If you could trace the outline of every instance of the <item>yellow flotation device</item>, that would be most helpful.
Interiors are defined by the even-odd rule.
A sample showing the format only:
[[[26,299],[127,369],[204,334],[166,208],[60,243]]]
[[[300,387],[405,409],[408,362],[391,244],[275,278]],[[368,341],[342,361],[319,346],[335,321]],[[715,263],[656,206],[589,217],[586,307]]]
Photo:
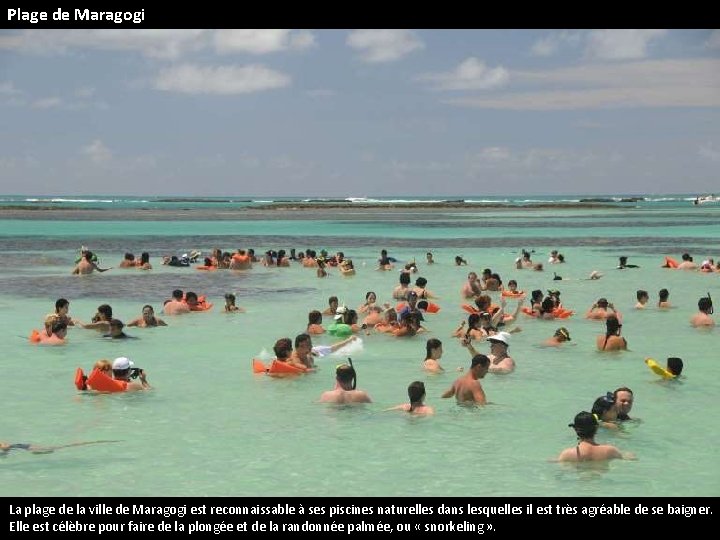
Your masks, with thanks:
[[[674,379],[675,375],[673,374],[665,368],[660,365],[653,359],[647,358],[645,361],[646,365],[656,374],[660,376],[665,379]]]

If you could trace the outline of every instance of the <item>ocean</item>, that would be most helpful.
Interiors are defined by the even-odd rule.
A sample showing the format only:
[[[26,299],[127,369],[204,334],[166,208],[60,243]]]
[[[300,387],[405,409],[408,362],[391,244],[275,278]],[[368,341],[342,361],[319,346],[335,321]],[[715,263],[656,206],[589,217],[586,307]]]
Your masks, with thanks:
[[[68,196],[0,196],[0,311],[6,370],[0,388],[6,400],[2,441],[55,445],[94,440],[119,440],[114,443],[63,449],[42,456],[15,449],[0,459],[0,496],[68,495],[81,496],[608,496],[718,496],[720,485],[715,449],[720,442],[717,397],[720,388],[719,331],[694,329],[688,324],[702,295],[720,299],[720,275],[661,269],[664,256],[720,259],[720,204],[693,205],[694,195],[644,195],[623,196],[366,198],[320,201],[316,198],[235,198]],[[251,373],[251,358],[270,358],[274,341],[304,332],[309,310],[324,309],[331,294],[352,309],[363,303],[367,291],[376,291],[380,303],[390,302],[399,271],[375,271],[383,247],[402,264],[414,260],[437,298],[441,312],[425,316],[427,333],[404,339],[380,334],[361,335],[361,342],[342,354],[318,359],[319,371],[299,378],[277,379]],[[525,291],[559,289],[564,306],[577,312],[563,321],[536,321],[520,314],[509,350],[518,367],[506,376],[489,374],[481,381],[491,404],[481,408],[462,407],[440,397],[471,359],[451,333],[466,316],[460,291],[468,272],[490,268]],[[253,270],[205,272],[162,265],[162,257],[200,250],[207,257],[216,246],[226,251],[252,247],[258,253],[281,249],[342,251],[356,263],[357,275],[344,278],[334,269],[322,280],[310,269],[254,266]],[[562,449],[575,445],[575,432],[567,426],[578,411],[590,409],[595,398],[624,385],[634,389],[633,419],[618,431],[600,430],[596,439],[637,455],[637,459],[581,468],[552,462]],[[66,346],[32,346],[27,338],[61,297],[71,300],[70,316],[88,323],[99,304],[110,303],[116,317],[126,322],[140,315],[143,304],[151,304],[168,327],[125,330],[139,340],[108,341],[95,331],[71,327]],[[151,392],[88,396],[72,385],[76,367],[89,370],[97,359],[127,356],[147,371]],[[582,316],[599,297],[607,297],[621,311],[628,352],[597,353],[594,342],[605,326]],[[358,387],[368,392],[374,403],[341,409],[316,402],[322,392],[334,387],[334,370],[350,356],[357,369]],[[199,292],[215,304],[211,311],[175,317],[161,315],[163,302],[175,288]],[[423,381],[436,415],[419,419],[387,408],[406,401],[409,382]],[[680,381],[663,382],[644,365],[648,356],[664,364],[668,356],[681,356],[686,366]],[[81,245],[95,252],[108,272],[81,277],[70,275]],[[426,339],[442,340],[444,374],[432,375],[422,371]],[[125,252],[150,252],[152,271],[118,269]],[[539,346],[561,325],[569,329],[573,340],[558,350]],[[514,262],[524,248],[545,271],[516,270]],[[246,313],[222,313],[224,293],[233,292]],[[650,308],[641,312],[633,309],[638,288],[650,292]],[[669,288],[672,310],[654,309],[659,289]],[[547,264],[552,249],[565,255],[565,264]],[[617,270],[618,256],[627,256],[636,269]],[[314,344],[331,344],[333,336],[314,336]],[[594,269],[603,273],[602,280],[585,280]],[[434,253],[435,265],[424,264],[427,251]],[[469,265],[455,266],[457,254]]]

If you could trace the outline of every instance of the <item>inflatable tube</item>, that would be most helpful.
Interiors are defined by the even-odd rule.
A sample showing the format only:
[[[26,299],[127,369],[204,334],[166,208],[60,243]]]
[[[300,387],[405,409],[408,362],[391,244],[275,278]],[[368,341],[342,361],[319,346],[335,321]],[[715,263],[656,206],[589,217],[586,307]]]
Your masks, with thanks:
[[[462,303],[461,308],[468,313],[473,314],[479,314],[480,312],[477,308],[469,304],[463,304]]]
[[[423,309],[419,307],[420,302],[418,302],[418,309],[420,309],[425,312],[433,314],[438,313],[441,309],[439,305],[428,301],[420,301],[422,302],[426,302],[428,306],[424,309]]]
[[[78,367],[76,370],[74,383],[77,389],[81,391],[88,389],[86,384],[87,378],[84,373],[82,369]]]
[[[575,312],[571,310],[569,310],[562,308],[557,308],[551,313],[557,318],[563,319],[572,316]]]
[[[649,358],[645,360],[646,365],[656,374],[660,376],[665,379],[674,379],[675,375],[670,372],[666,369],[659,365],[655,360]]]
[[[266,373],[267,369],[262,361],[254,358],[252,362],[253,373],[257,374],[260,373]]]
[[[128,382],[124,381],[114,380],[103,372],[97,369],[93,369],[86,382],[88,387],[96,391],[113,393],[127,391]]]
[[[47,333],[43,331],[43,332],[34,329],[29,337],[29,341],[34,344],[57,345],[61,345],[65,344],[65,340],[55,335],[47,336]]]
[[[42,340],[39,330],[33,329],[29,337],[29,341],[32,343],[40,343]]]
[[[521,312],[528,316],[535,318],[537,318],[538,314],[529,307],[521,307]]]
[[[306,368],[300,368],[282,361],[275,359],[272,363],[267,371],[267,375],[272,376],[298,375],[306,372]]]
[[[198,265],[200,266],[196,266],[194,267],[198,270],[205,271],[213,271],[218,269],[214,266]]]
[[[327,331],[329,334],[334,335],[340,337],[352,335],[353,331],[351,326],[343,323],[335,323],[328,326]]]
[[[523,291],[518,291],[514,292],[507,290],[503,290],[501,294],[502,297],[511,298],[521,298],[525,297],[525,292]]]
[[[668,268],[677,268],[680,264],[675,260],[670,257],[665,257],[664,264],[661,266]]]
[[[196,312],[207,311],[211,309],[214,305],[213,303],[210,303],[203,300],[202,302],[199,301],[197,305],[193,306],[189,306],[191,311]]]

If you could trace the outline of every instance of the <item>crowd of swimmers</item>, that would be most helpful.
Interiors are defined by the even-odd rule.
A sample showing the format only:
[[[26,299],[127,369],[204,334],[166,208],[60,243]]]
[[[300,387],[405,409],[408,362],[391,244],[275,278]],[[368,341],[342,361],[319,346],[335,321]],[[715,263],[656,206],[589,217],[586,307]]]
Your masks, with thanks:
[[[522,330],[516,323],[520,316],[545,320],[566,319],[576,313],[563,307],[558,289],[531,291],[528,296],[513,278],[505,284],[500,274],[487,267],[480,275],[471,270],[459,293],[467,303],[461,306],[470,314],[451,335],[470,353],[470,367],[442,394],[443,398],[455,397],[458,403],[485,405],[488,401],[480,381],[487,374],[509,374],[515,370],[516,362],[509,354],[512,336]],[[399,267],[398,284],[390,294],[397,304],[379,303],[376,291],[368,291],[363,302],[355,310],[339,303],[338,296],[330,296],[327,309],[309,311],[306,331],[293,341],[284,337],[274,345],[275,359],[305,372],[315,371],[314,357],[336,351],[362,334],[387,333],[399,338],[411,337],[428,331],[423,324],[427,313],[438,313],[437,296],[429,289],[426,277],[412,277],[420,270],[413,260]],[[317,270],[318,277],[326,277],[328,269],[335,268],[342,276],[355,275],[354,263],[341,252],[331,256],[326,250],[268,250],[259,258],[252,249],[239,249],[232,253],[215,249],[197,269],[246,270],[254,265],[287,267],[294,263]],[[579,412],[572,424],[579,441],[574,448],[563,451],[559,461],[584,461],[627,456],[611,446],[596,444],[594,437],[599,427],[607,428],[629,419],[628,413],[632,405],[632,391],[626,387],[597,399],[591,412]],[[109,339],[133,339],[123,329],[167,326],[150,305],[143,306],[140,316],[125,324],[114,316],[109,304],[100,305],[89,323],[69,317],[69,300],[57,299],[54,312],[45,318],[44,331],[38,332],[38,343],[64,344],[70,326],[96,330]],[[598,351],[627,350],[627,341],[622,334],[622,315],[607,298],[598,298],[585,313],[585,318],[604,322],[606,331],[595,339]],[[351,361],[335,367],[335,389],[322,394],[319,401],[337,403],[364,403],[372,401],[366,391],[356,389],[357,373]],[[194,292],[177,289],[163,305],[163,314],[173,316],[212,308],[212,302]],[[111,378],[127,382],[127,390],[146,390],[150,388],[143,370],[138,381],[129,380],[131,361],[121,357],[113,361],[104,360],[93,366]],[[433,414],[434,409],[425,403],[425,388],[421,381],[413,381],[408,387],[408,402],[388,409],[419,415]],[[436,338],[427,339],[423,370],[432,373],[442,373],[442,342]],[[712,300],[709,293],[698,300],[698,311],[689,321],[696,327],[714,326]],[[681,270],[720,271],[720,265],[709,259],[698,265],[685,253],[680,264],[667,257],[663,266]],[[105,272],[94,253],[83,247],[73,273],[85,275],[94,271]],[[149,254],[144,251],[137,262],[132,253],[126,253],[118,268],[152,269]],[[164,256],[163,265],[188,266],[199,262],[202,254],[197,250],[181,256]],[[541,344],[548,347],[560,347],[572,340],[566,322]],[[516,269],[543,270],[542,263],[532,262],[532,251],[523,250],[515,262]],[[398,261],[382,249],[375,270],[394,270]],[[312,347],[312,336],[327,333],[341,339],[332,346]],[[226,293],[223,311],[242,312],[233,293]],[[676,378],[682,370],[682,359],[671,358],[665,371]],[[658,309],[670,309],[669,290],[663,289],[658,292]],[[650,299],[647,291],[638,290],[635,309],[646,309]],[[564,264],[565,256],[553,249],[548,264]],[[639,268],[622,255],[617,269]],[[487,342],[487,354],[478,352],[474,343]],[[508,298],[517,302],[513,313],[506,312]],[[426,264],[436,264],[432,252],[426,252]],[[468,265],[463,256],[455,256],[455,265]],[[323,326],[323,315],[333,317],[332,325]],[[492,293],[499,293],[500,304],[493,304]],[[598,279],[603,275],[596,271],[589,279]]]

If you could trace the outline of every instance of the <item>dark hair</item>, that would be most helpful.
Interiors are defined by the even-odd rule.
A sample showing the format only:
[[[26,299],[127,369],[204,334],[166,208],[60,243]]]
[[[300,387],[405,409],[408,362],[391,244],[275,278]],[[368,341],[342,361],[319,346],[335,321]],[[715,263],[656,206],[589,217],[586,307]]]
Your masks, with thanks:
[[[675,357],[669,357],[667,360],[667,368],[672,374],[676,376],[676,377],[680,375],[683,369],[683,362],[681,358]]]
[[[659,299],[661,302],[666,301],[669,295],[669,291],[666,289],[661,289],[659,292]]]
[[[427,284],[427,279],[423,277],[418,277],[415,282],[415,285],[419,287],[424,288]]]
[[[622,327],[622,325],[616,316],[608,316],[606,319],[606,336],[608,337],[613,335],[617,335],[618,330]]]
[[[399,283],[403,285],[409,285],[411,281],[411,279],[410,274],[409,274],[405,272],[401,272],[399,276]]]
[[[179,289],[175,289],[172,293],[172,297],[177,300],[181,300],[183,296],[183,291]]]
[[[288,358],[292,351],[292,341],[288,338],[282,338],[277,340],[273,348],[273,350],[277,358],[282,359]]]
[[[337,296],[330,296],[328,300],[328,304],[334,303],[332,302],[338,303],[339,301]]]
[[[54,334],[60,331],[65,330],[67,329],[67,325],[65,322],[61,321],[57,321],[53,323],[51,331]]]
[[[518,285],[516,280],[512,279],[508,281],[508,286],[514,285],[516,286]]]
[[[193,299],[196,301],[198,301],[198,297],[196,293],[192,291],[188,291],[185,295],[186,302],[189,300]]]
[[[312,340],[311,339],[310,335],[306,333],[302,333],[298,335],[297,334],[294,344],[296,349],[300,344],[301,344],[305,342]]]
[[[698,307],[700,311],[711,311],[713,306],[711,298],[709,296],[707,297],[703,297],[699,299],[698,303]]]
[[[542,314],[546,313],[550,313],[554,310],[556,306],[555,302],[552,297],[548,296],[542,302],[540,310]]]
[[[442,342],[438,339],[436,338],[432,338],[427,340],[426,345],[426,356],[428,359],[431,355],[432,350],[437,349],[437,348],[442,346]]]
[[[531,299],[534,301],[539,301],[543,298],[543,294],[542,290],[533,290],[531,294]]]
[[[125,253],[124,258],[125,260],[134,261],[135,257],[134,254],[130,253]]]
[[[477,354],[472,358],[471,363],[471,369],[472,369],[479,365],[482,367],[489,367],[490,363],[490,359],[486,355],[482,354]]]
[[[598,428],[598,423],[595,417],[592,413],[586,411],[582,411],[575,416],[573,423],[567,426],[574,428],[579,439],[586,439],[594,437],[595,434]]]
[[[476,313],[473,313],[468,316],[468,333],[475,325],[480,323],[480,314]]]
[[[357,381],[357,374],[352,363],[351,359],[348,359],[351,364],[342,364],[336,368],[336,379],[341,383],[347,384],[352,383],[352,387],[353,391],[356,387]]]
[[[591,411],[591,413],[597,415],[599,419],[602,419],[602,415],[606,412],[612,409],[614,405],[614,399],[612,393],[607,394],[597,398],[593,404]]]
[[[371,294],[376,296],[377,299],[377,297],[376,293],[373,291],[368,291],[365,297],[367,301],[368,299]]]
[[[106,304],[101,304],[103,305],[98,306],[97,311],[102,314],[105,315],[108,320],[112,319],[112,309],[110,305]]]
[[[117,327],[121,328],[124,327],[124,323],[121,320],[117,319],[111,319],[109,323],[110,327]]]
[[[647,291],[645,290],[637,290],[636,295],[637,299],[639,300],[644,297],[649,297],[649,295]]]
[[[416,404],[422,404],[422,400],[426,393],[424,383],[421,381],[413,381],[408,387],[408,396],[410,400],[410,411],[413,411]]]
[[[149,263],[149,253],[147,252],[142,252],[141,257],[141,262],[142,264]]]
[[[154,312],[154,308],[152,306],[148,304],[143,306],[141,311],[143,311],[147,308],[148,308]]]
[[[308,317],[308,324],[321,324],[322,322],[322,314],[319,310],[314,310],[309,312]]]
[[[69,305],[69,301],[68,300],[64,298],[59,298],[55,303],[55,308],[57,312],[60,309]]]
[[[229,300],[234,303],[236,299],[236,296],[232,293],[226,293],[224,296],[225,300]]]

